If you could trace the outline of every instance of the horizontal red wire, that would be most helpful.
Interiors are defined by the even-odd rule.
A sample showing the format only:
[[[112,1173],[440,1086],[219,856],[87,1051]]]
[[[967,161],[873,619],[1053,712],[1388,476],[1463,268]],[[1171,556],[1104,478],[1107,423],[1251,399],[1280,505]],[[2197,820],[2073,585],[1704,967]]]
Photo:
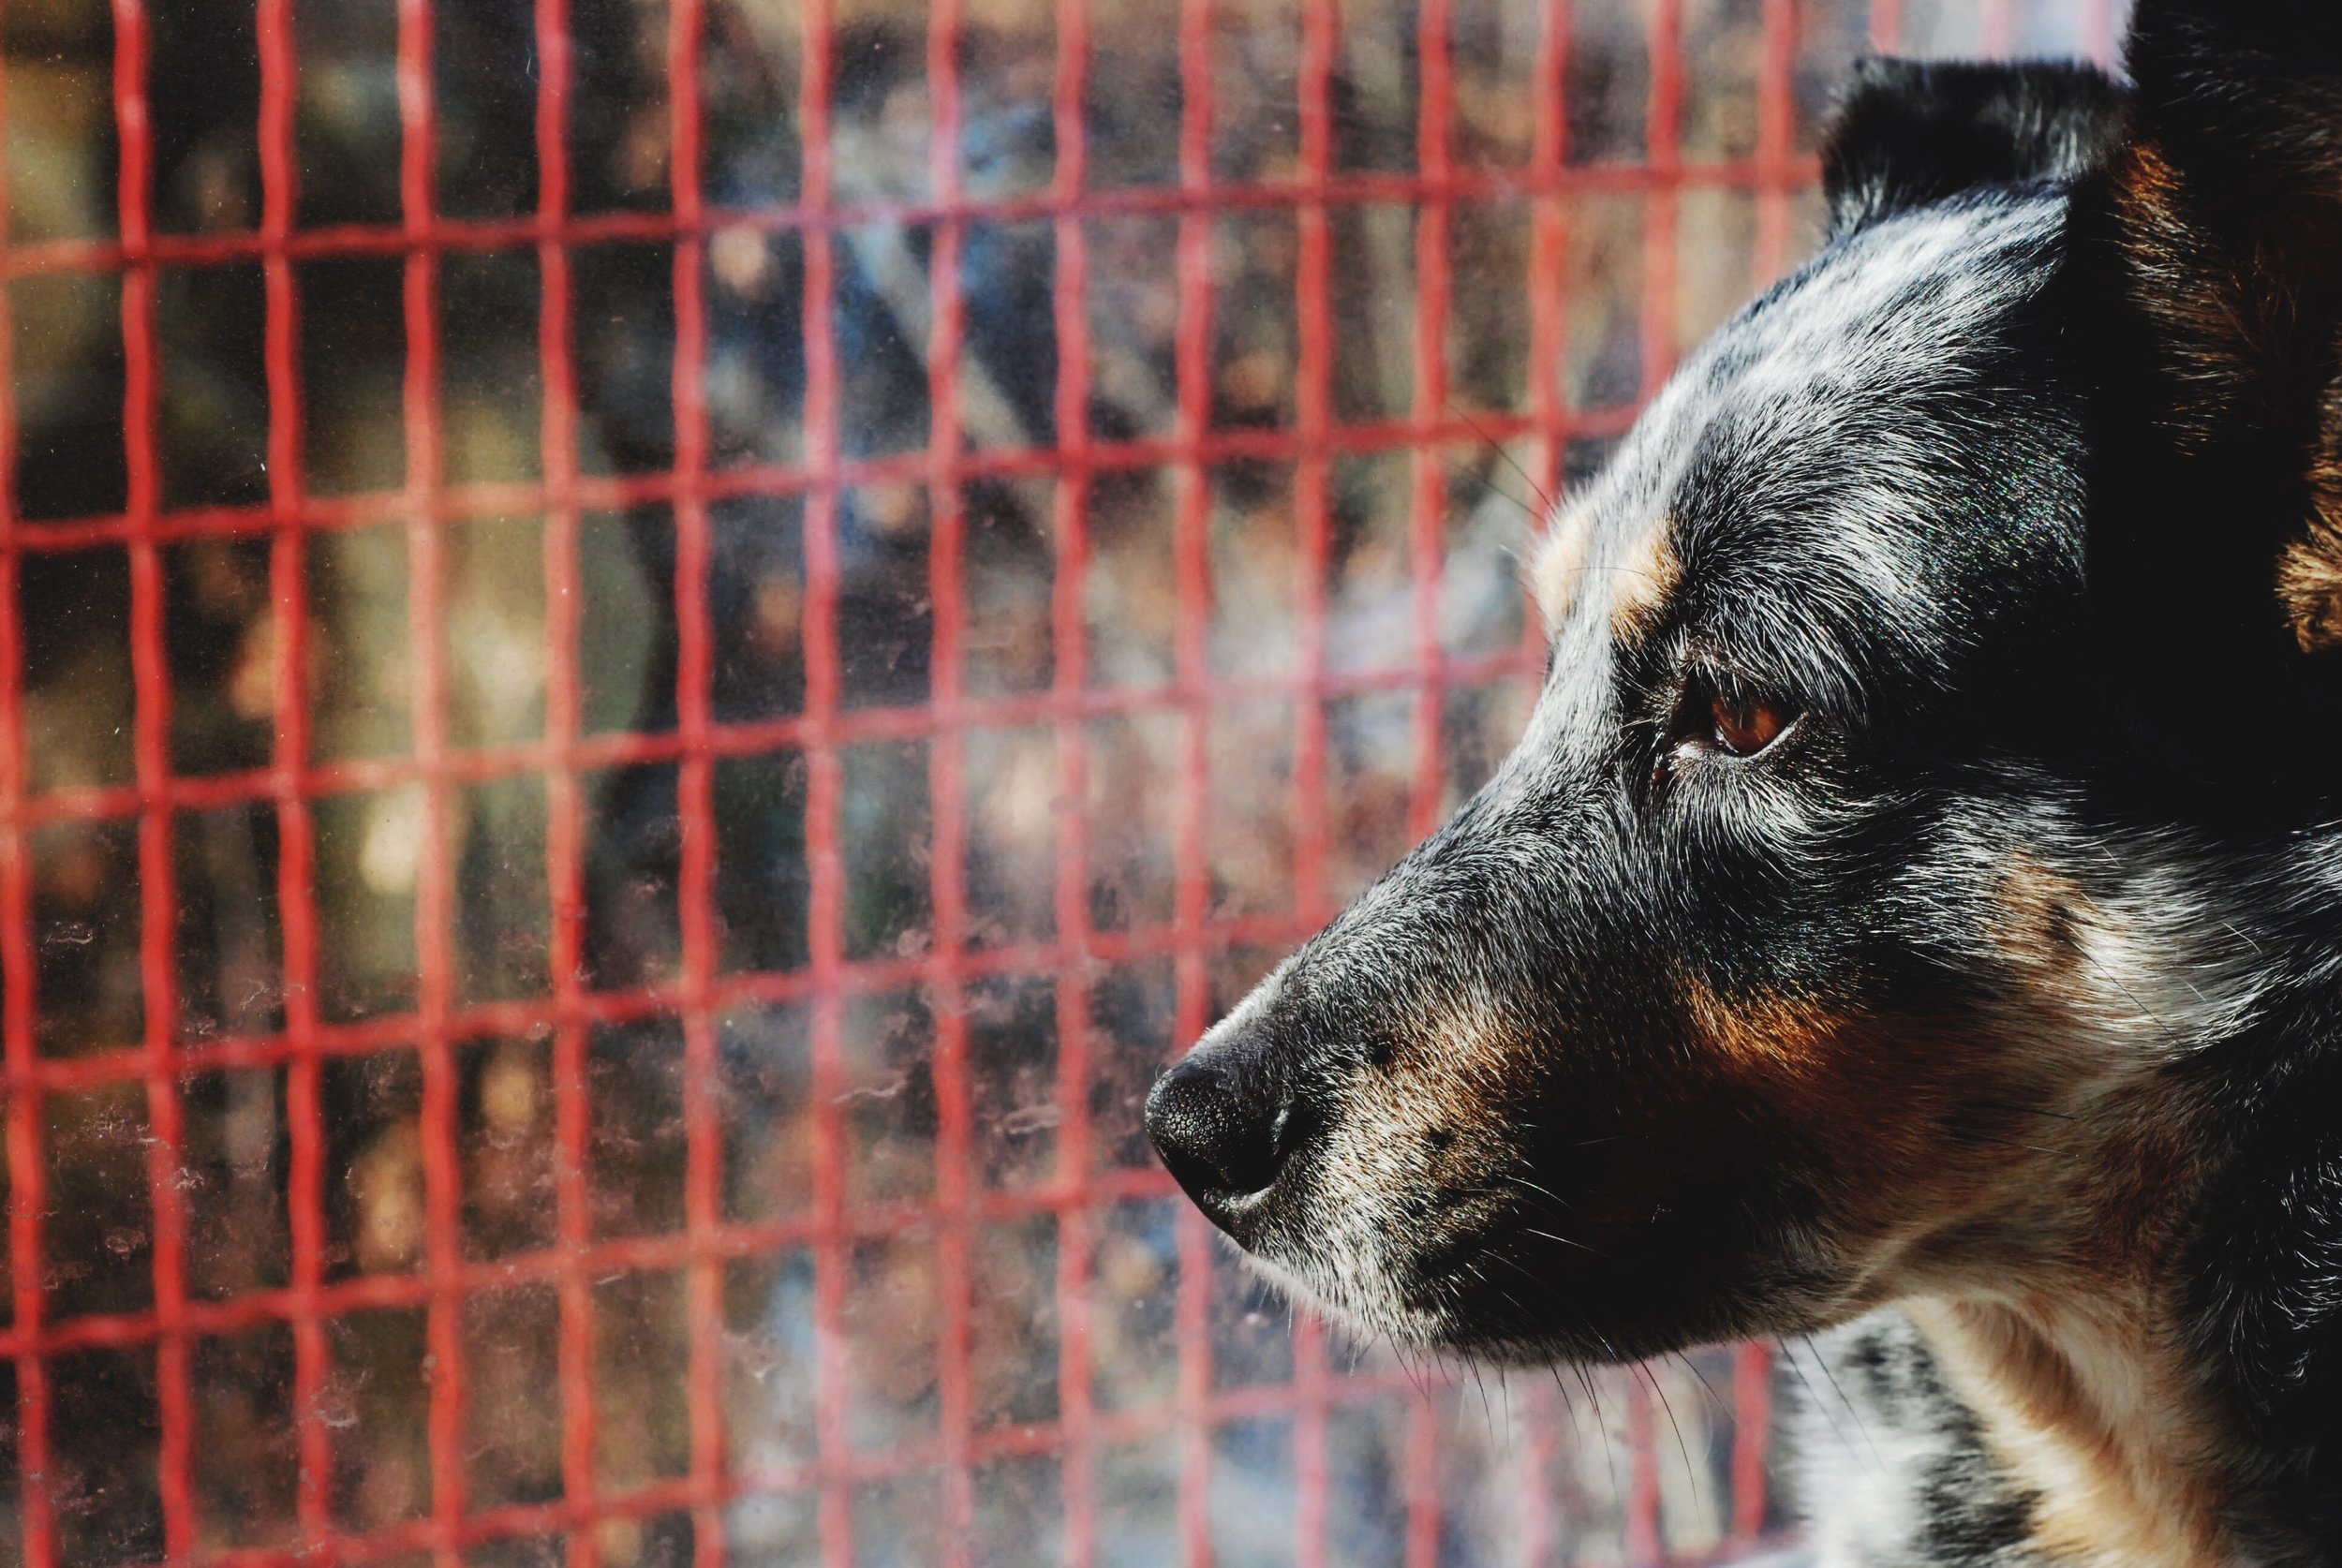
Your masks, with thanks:
[[[165,1332],[222,1336],[312,1315],[325,1320],[357,1311],[424,1306],[437,1300],[558,1280],[565,1269],[600,1278],[622,1272],[665,1272],[704,1261],[769,1258],[796,1247],[852,1241],[937,1235],[956,1219],[931,1201],[858,1202],[828,1220],[815,1214],[765,1222],[714,1222],[699,1233],[677,1232],[606,1240],[578,1248],[559,1245],[487,1261],[456,1264],[436,1280],[427,1272],[365,1275],[320,1285],[312,1292],[275,1288],[248,1292],[216,1301],[190,1300],[168,1324],[157,1310],[76,1315],[38,1330],[0,1329],[0,1355],[49,1357],[79,1350],[148,1344]],[[1151,1167],[1130,1167],[1049,1186],[986,1191],[971,1197],[964,1211],[977,1220],[1006,1220],[1059,1213],[1069,1207],[1173,1197],[1178,1191],[1166,1175]]]
[[[657,243],[739,229],[763,232],[830,233],[875,226],[1013,224],[1068,217],[1115,217],[1289,207],[1320,200],[1335,205],[1459,202],[1550,195],[1633,193],[1661,189],[1760,187],[1768,172],[1757,158],[1688,162],[1664,172],[1643,164],[1592,163],[1552,171],[1471,169],[1435,180],[1401,173],[1361,172],[1333,176],[1324,185],[1286,180],[1189,187],[1138,186],[1092,190],[1073,199],[1055,192],[988,200],[873,202],[835,206],[705,206],[695,222],[659,213],[618,213],[549,222],[541,215],[505,219],[457,219],[442,215],[416,228],[394,224],[323,226],[281,236],[254,231],[190,235],[153,234],[142,243],[82,239],[37,241],[0,250],[0,280],[59,273],[111,273],[141,265],[196,267],[246,262],[281,255],[299,260],[404,256],[420,251],[519,249],[552,244],[575,248],[613,243]],[[1792,165],[1801,179],[1818,179],[1818,162],[1808,156]]]
[[[1333,426],[1318,437],[1290,428],[1213,431],[1190,441],[1174,438],[1102,442],[1073,448],[1001,448],[963,453],[941,466],[926,451],[839,461],[832,466],[743,466],[708,472],[696,482],[710,500],[822,493],[860,486],[936,481],[945,483],[1248,461],[1292,461],[1330,454],[1365,454],[1411,449],[1486,445],[1531,434],[1598,439],[1621,434],[1634,422],[1635,407],[1612,406],[1546,419],[1498,411],[1444,420],[1372,422]],[[568,487],[510,481],[449,485],[434,493],[431,515],[440,520],[507,516],[565,507],[610,512],[676,500],[680,489],[674,473],[664,471],[619,478],[580,479]],[[404,520],[412,513],[413,500],[405,491],[378,491],[340,497],[310,496],[289,525],[265,505],[187,508],[159,513],[145,533],[160,542],[260,535],[288,525],[340,531]],[[125,514],[17,523],[18,548],[32,554],[77,551],[127,543],[133,527]]]
[[[566,1502],[513,1505],[477,1511],[446,1533],[450,1544],[465,1546],[556,1532],[609,1518],[638,1518],[716,1506],[750,1498],[799,1494],[825,1487],[868,1485],[934,1470],[945,1457],[940,1442],[927,1442],[890,1451],[854,1453],[836,1462],[772,1470],[742,1467],[715,1483],[687,1478],[601,1494],[590,1511]],[[370,1562],[408,1553],[442,1539],[426,1519],[367,1532],[329,1538],[324,1548],[337,1562]],[[968,1440],[969,1458],[978,1464],[1057,1454],[1065,1442],[1058,1423],[1040,1422],[989,1429]],[[1216,1392],[1203,1408],[1211,1424],[1223,1425],[1289,1416],[1296,1407],[1290,1388],[1263,1385]],[[1172,1406],[1149,1406],[1095,1416],[1095,1432],[1101,1442],[1140,1442],[1176,1429],[1182,1417]],[[1326,1397],[1342,1406],[1415,1395],[1420,1386],[1410,1374],[1350,1374],[1334,1381]],[[304,1559],[291,1551],[235,1550],[207,1554],[205,1561],[224,1568],[292,1568]]]
[[[311,798],[398,788],[433,777],[470,784],[556,770],[586,771],[675,762],[693,745],[724,758],[756,757],[811,746],[921,740],[947,732],[1137,716],[1181,709],[1200,694],[1229,703],[1302,697],[1330,700],[1426,685],[1466,686],[1535,673],[1541,665],[1534,654],[1514,650],[1450,659],[1437,675],[1409,666],[1300,676],[1232,678],[1202,688],[1109,688],[1070,697],[1055,690],[1005,698],[966,699],[950,710],[926,706],[852,709],[827,719],[808,716],[710,725],[696,744],[671,733],[613,732],[561,745],[549,742],[446,750],[435,763],[409,758],[359,759],[318,765],[291,775],[273,768],[170,777],[147,789],[137,785],[61,787],[26,798],[14,818],[29,824],[97,821],[136,815],[148,803],[200,812],[264,802],[293,793]]]
[[[877,994],[939,983],[945,973],[941,959],[930,956],[859,961],[840,959],[828,970],[749,971],[718,978],[698,990],[678,984],[540,1000],[502,1001],[450,1011],[439,1029],[452,1042],[525,1036],[578,1023],[615,1025],[675,1014],[702,1000],[714,1010]],[[1318,923],[1293,912],[1144,927],[1119,932],[1092,932],[1076,952],[1057,944],[1016,944],[973,949],[960,954],[956,964],[965,978],[1039,977],[1068,973],[1096,963],[1131,965],[1165,957],[1189,957],[1242,947],[1291,944],[1309,935]],[[56,1089],[85,1088],[143,1075],[149,1059],[140,1048],[125,1045],[8,1066],[5,1083]],[[416,1013],[394,1013],[343,1025],[316,1024],[305,1036],[309,1049],[321,1056],[351,1058],[412,1045],[423,1026]],[[175,1059],[179,1075],[269,1067],[297,1058],[303,1046],[288,1034],[183,1043]]]

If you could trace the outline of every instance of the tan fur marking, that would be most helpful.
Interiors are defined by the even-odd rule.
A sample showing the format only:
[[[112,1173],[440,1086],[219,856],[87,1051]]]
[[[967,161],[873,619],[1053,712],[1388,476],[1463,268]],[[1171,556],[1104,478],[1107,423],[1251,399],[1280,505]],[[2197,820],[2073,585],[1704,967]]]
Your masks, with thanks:
[[[2176,1279],[2177,1223],[2200,1177],[2185,1105],[2112,1054],[2082,1053],[2072,1043],[2136,1028],[2138,1005],[2091,951],[2112,938],[2116,954],[2139,939],[2070,877],[2022,851],[2008,858],[1994,896],[2001,913],[1991,931],[2023,993],[2013,1011],[2029,1025],[1985,1071],[2002,1076],[2001,1098],[2052,1114],[2018,1119],[1994,1134],[1997,1170],[1970,1187],[1964,1227],[2000,1236],[1994,1267],[1981,1273],[1937,1238],[1910,1249],[1906,1261],[1930,1277],[1904,1303],[2014,1483],[2034,1496],[2030,1545],[2047,1560],[2079,1568],[2176,1568],[2225,1560],[2221,1439],[2208,1398],[2191,1378],[2176,1305],[2157,1283]],[[2018,1061],[2047,1072],[2030,1089],[2017,1079]],[[2022,1049],[2024,1038],[2068,1045]]]
[[[2099,1568],[2180,1568],[2227,1560],[2216,1437],[2202,1398],[2187,1380],[2187,1354],[2169,1319],[2141,1290],[2059,1301],[2033,1297],[2012,1301],[1922,1300],[1906,1308],[1952,1383],[1982,1420],[1988,1442],[2018,1485],[2035,1492],[2031,1545],[2053,1561]]]
[[[2319,442],[2310,475],[2312,516],[2307,535],[2281,556],[2278,577],[2279,595],[2305,652],[2315,652],[2342,644],[2342,379],[2329,383],[2319,401]]]
[[[1593,532],[1593,515],[1581,510],[1563,515],[1545,535],[1530,565],[1531,586],[1548,630],[1558,629],[1572,611],[1581,589]]]
[[[2321,407],[2321,449],[2311,473],[2312,517],[2305,536],[2290,544],[2280,556],[2276,579],[2278,598],[2302,650],[2311,654],[2342,645],[2342,391],[2330,389]]]
[[[2134,141],[2111,171],[2122,247],[2129,263],[2131,302],[2157,327],[2175,395],[2164,415],[2183,448],[2199,448],[2217,423],[2217,413],[2243,386],[2256,344],[2265,341],[2266,289],[2258,290],[2214,249],[2186,216],[2188,201],[2185,179],[2154,141]]]
[[[2031,855],[2020,850],[2008,855],[1994,898],[2002,915],[1991,933],[2007,957],[2040,989],[2054,985],[2058,1006],[2069,1006],[2082,998],[2085,977],[2080,975],[2080,934],[2083,923],[2104,919],[2074,880],[2052,869]]]
[[[1664,519],[1635,544],[1616,568],[1616,587],[1610,617],[1614,633],[1623,639],[1638,635],[1673,590],[1681,576],[1681,564],[1672,548],[1668,526]]]
[[[1860,1297],[1904,1302],[2017,1486],[2036,1495],[2032,1543],[2048,1560],[2080,1568],[2172,1568],[2225,1561],[2221,1501],[2227,1491],[2218,1430],[2207,1399],[2191,1382],[2176,1309],[2154,1285],[2175,1278],[2176,1220],[2198,1176],[2184,1113],[2157,1100],[2107,1102],[2091,1063],[1992,1038],[1945,1039],[1921,1023],[1743,1003],[1707,1036],[1744,1085],[1815,1137],[1833,1227],[1870,1257]],[[2066,926],[2095,916],[2068,882],[2034,865],[2012,877],[2009,939],[2035,960],[2038,1016],[2087,1029],[2087,964]]]
[[[2281,557],[2278,575],[2279,595],[2301,649],[2309,654],[2342,645],[2342,548],[2332,538],[2294,542]]]
[[[1686,984],[1686,998],[1694,1023],[1707,1042],[1735,1061],[1773,1067],[1794,1072],[1802,1071],[1844,1027],[1844,1021],[1829,1017],[1817,1007],[1771,998],[1743,1002],[1724,998],[1695,979]]]
[[[2150,1283],[2175,1279],[2176,1230],[2200,1176],[2186,1109],[2131,1067],[2122,1047],[2084,1048],[2131,1021],[2100,994],[2110,982],[2088,945],[2120,925],[2071,879],[2023,854],[2007,867],[1994,935],[2029,996],[2015,1008],[2029,1026],[1948,1032],[1938,1023],[1793,998],[1721,996],[1690,980],[1684,992],[1701,1058],[1732,1084],[1731,1095],[1759,1125],[1781,1125],[1804,1148],[1839,1243],[1866,1261],[1842,1309],[1902,1300],[1942,1349],[2018,1484],[2045,1497],[2035,1520],[2041,1548],[2055,1560],[2101,1568],[2216,1561],[2222,1480],[2216,1427],[2203,1396],[2186,1380],[2175,1309]]]
[[[1874,1260],[1837,1309],[1880,1305],[1936,1276],[1978,1245],[1993,1246],[2011,1203],[2008,1189],[2032,1185],[2008,1149],[2032,1129],[2012,1127],[1998,1102],[2004,1085],[2023,1103],[2047,1099],[2051,1086],[2028,1081],[2025,1062],[1986,1039],[1949,1033],[1931,1020],[1884,1015],[1809,998],[1722,996],[1691,978],[1683,989],[1697,1058],[1715,1076],[1685,1086],[1737,1105],[1750,1123],[1802,1150],[1809,1180],[1828,1196],[1831,1226],[1850,1249]],[[1947,1136],[1953,1126],[1972,1130],[1968,1135]]]

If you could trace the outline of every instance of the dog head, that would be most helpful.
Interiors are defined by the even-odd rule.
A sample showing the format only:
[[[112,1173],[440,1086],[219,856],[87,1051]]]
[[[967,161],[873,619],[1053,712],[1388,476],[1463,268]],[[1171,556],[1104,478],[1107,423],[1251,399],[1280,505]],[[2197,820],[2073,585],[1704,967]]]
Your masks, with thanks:
[[[2255,917],[2198,894],[2212,858],[2275,842],[2331,808],[2334,787],[2310,734],[2341,717],[2330,648],[2342,639],[2342,22],[2323,4],[2144,0],[2130,47],[2131,90],[2083,68],[1869,65],[1855,81],[1828,164],[1830,244],[1683,363],[1602,474],[1554,518],[1531,568],[1550,640],[1550,669],[1520,745],[1463,810],[1261,984],[1155,1087],[1149,1132],[1181,1185],[1268,1273],[1370,1331],[1498,1356],[1622,1358],[1742,1334],[1813,1329],[1893,1298],[2023,1270],[2092,1268],[2143,1242],[2186,1173],[2186,1116],[2160,1070],[2246,1019],[2256,1001],[2234,954]]]

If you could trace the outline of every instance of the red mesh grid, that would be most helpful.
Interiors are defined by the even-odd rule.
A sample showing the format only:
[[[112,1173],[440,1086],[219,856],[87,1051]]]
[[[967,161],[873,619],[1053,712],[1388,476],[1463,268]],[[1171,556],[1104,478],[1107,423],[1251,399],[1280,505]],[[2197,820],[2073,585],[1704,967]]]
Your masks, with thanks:
[[[963,170],[966,0],[931,0],[926,22],[926,190],[914,198],[839,201],[835,134],[840,25],[834,0],[800,0],[794,84],[798,164],[789,200],[738,206],[704,189],[704,71],[713,41],[703,0],[663,7],[667,190],[660,209],[580,212],[572,206],[576,68],[571,0],[533,0],[533,211],[500,218],[441,212],[433,0],[396,0],[396,221],[302,223],[296,0],[257,0],[256,222],[197,234],[156,225],[147,0],[111,0],[117,216],[111,235],[0,239],[0,356],[13,356],[25,284],[54,277],[119,279],[124,504],[96,515],[22,515],[19,377],[0,359],[0,985],[4,985],[10,1315],[0,1346],[15,1372],[14,1516],[0,1520],[33,1568],[75,1561],[452,1563],[518,1542],[582,1565],[640,1559],[625,1528],[684,1517],[690,1556],[761,1561],[770,1546],[736,1543],[740,1508],[782,1499],[812,1511],[800,1557],[867,1559],[868,1498],[927,1498],[910,1523],[943,1561],[1127,1561],[1104,1472],[1134,1444],[1167,1443],[1176,1483],[1150,1506],[1181,1561],[1248,1561],[1216,1545],[1224,1434],[1267,1422],[1289,1442],[1292,1559],[1333,1561],[1357,1499],[1338,1470],[1335,1427],[1353,1415],[1395,1421],[1392,1549],[1406,1561],[1480,1561],[1467,1509],[1506,1511],[1489,1527],[1505,1561],[1717,1560],[1746,1552],[1781,1524],[1769,1487],[1770,1358],[1733,1352],[1697,1464],[1721,1476],[1723,1527],[1686,1548],[1669,1529],[1667,1471],[1683,1446],[1657,1378],[1504,1391],[1503,1464],[1446,1439],[1492,1416],[1446,1373],[1363,1362],[1312,1318],[1292,1325],[1289,1367],[1264,1381],[1219,1376],[1214,1339],[1234,1264],[1182,1205],[1168,1304],[1177,1372],[1162,1399],[1104,1398],[1096,1273],[1115,1217],[1173,1194],[1152,1168],[1109,1163],[1095,1146],[1096,986],[1116,967],[1166,964],[1173,1036],[1193,1041],[1223,999],[1214,965],[1235,951],[1275,950],[1336,910],[1335,703],[1395,693],[1410,702],[1405,827],[1419,835],[1451,801],[1451,694],[1534,678],[1542,652],[1525,630],[1510,646],[1455,653],[1443,625],[1450,452],[1518,451],[1518,478],[1535,496],[1562,490],[1570,446],[1625,427],[1636,402],[1573,407],[1551,368],[1569,353],[1571,202],[1610,193],[1642,199],[1639,393],[1655,391],[1679,347],[1680,201],[1715,191],[1752,200],[1751,285],[1778,274],[1816,172],[1801,146],[1799,69],[1815,7],[1756,0],[1753,150],[1747,156],[1687,157],[1685,13],[1697,0],[1648,0],[1640,156],[1581,161],[1568,145],[1573,16],[1621,9],[1599,0],[1541,0],[1523,163],[1504,169],[1459,160],[1455,0],[1413,10],[1416,126],[1404,170],[1341,167],[1338,153],[1343,14],[1336,0],[1298,0],[1296,151],[1287,170],[1241,182],[1215,169],[1216,0],[1178,0],[1176,172],[1163,185],[1094,185],[1090,0],[1055,0],[1046,189],[971,195]],[[168,494],[158,300],[170,274],[258,267],[266,407],[264,497],[184,501]],[[121,554],[134,729],[127,779],[37,785],[22,614],[26,562]],[[269,754],[265,763],[188,774],[174,766],[169,554],[175,546],[251,540],[266,549]],[[304,430],[303,267],[367,257],[396,265],[404,482],[315,493]],[[274,1028],[183,1028],[179,835],[189,814],[248,807],[271,816],[282,1015]],[[43,832],[122,824],[134,837],[138,1043],[48,1050],[36,845]],[[709,246],[727,232],[802,244],[802,455],[790,461],[717,462],[710,386]],[[673,463],[650,472],[596,473],[581,455],[583,252],[623,242],[671,248]],[[445,289],[455,259],[517,253],[534,260],[540,475],[529,481],[451,478]],[[541,733],[476,742],[450,731],[451,529],[483,519],[541,520]],[[408,746],[392,754],[320,756],[314,718],[319,540],[390,527],[404,552]],[[202,1074],[280,1072],[282,1282],[218,1294],[191,1286],[189,1085]],[[411,789],[420,802],[409,1003],[341,1018],[323,1006],[334,938],[320,912],[320,813]],[[151,1295],[144,1306],[60,1312],[56,1282],[88,1261],[59,1253],[58,1108],[69,1096],[135,1084],[141,1091]],[[969,236],[994,226],[1045,225],[1055,333],[1052,440],[1021,448],[971,440],[963,407]],[[924,448],[862,455],[844,429],[837,241],[878,225],[926,235]],[[613,731],[590,723],[586,538],[592,518],[658,508],[672,522],[673,724]],[[721,505],[769,496],[800,504],[802,703],[758,719],[721,717],[719,611],[708,591]],[[912,706],[852,701],[842,621],[841,498],[878,485],[923,486],[927,697]],[[541,996],[486,999],[467,992],[458,867],[450,850],[468,791],[520,779],[541,789],[545,981]],[[541,1043],[551,1097],[545,1244],[483,1256],[467,1247],[465,1052],[479,1042]],[[673,769],[674,962],[617,989],[588,983],[597,781],[622,768]],[[1092,224],[1151,216],[1174,232],[1172,428],[1159,435],[1095,433]],[[197,1366],[213,1345],[282,1330],[291,1352],[280,1423],[297,1479],[287,1532],[270,1546],[235,1545],[207,1498]],[[1171,678],[1157,687],[1101,685],[1089,665],[1094,488],[1119,474],[1171,475]],[[719,768],[740,760],[801,759],[802,962],[745,969],[724,958]],[[1297,647],[1290,673],[1233,675],[1215,666],[1215,472],[1239,461],[1291,469]],[[422,1241],[411,1268],[348,1268],[334,1241],[337,1194],[358,1178],[331,1122],[329,1077],[411,1052]],[[1010,694],[970,688],[973,481],[1045,484],[1053,655],[1043,688]],[[558,1484],[551,1496],[473,1496],[472,1336],[481,1301],[549,1291]],[[801,1010],[809,1191],[780,1218],[749,1219],[727,1197],[726,1018],[754,1006]],[[1215,239],[1231,214],[1280,214],[1294,225],[1290,419],[1239,428],[1215,420]],[[997,731],[1045,732],[1054,803],[1046,937],[991,939],[970,886],[971,748]],[[1209,846],[1215,716],[1270,702],[1291,712],[1290,905],[1231,913],[1216,902]],[[1176,730],[1169,918],[1102,924],[1092,903],[1095,727],[1160,720]],[[615,1232],[599,1219],[600,1132],[622,1108],[596,1100],[598,1031],[674,1023],[680,1210],[672,1224]],[[924,747],[926,939],[886,953],[855,952],[845,825],[854,748],[894,742]],[[1402,207],[1413,214],[1412,385],[1402,412],[1354,419],[1339,408],[1336,214]],[[60,1483],[61,1370],[92,1351],[151,1354],[151,1468],[159,1534],[109,1553],[88,1522],[127,1503]],[[856,1007],[918,992],[931,1013],[932,1190],[876,1197],[855,1186]],[[1330,647],[1339,465],[1366,456],[1404,460],[1405,653],[1373,669],[1340,665]],[[1527,392],[1519,407],[1465,413],[1450,384],[1458,213],[1511,203],[1526,233]],[[931,1245],[933,1432],[875,1443],[857,1427],[856,1303],[868,1248]],[[1053,1166],[1042,1180],[991,1182],[970,997],[996,980],[1048,983]],[[426,1504],[391,1524],[353,1525],[346,1496],[370,1463],[341,1342],[389,1313],[420,1313]],[[726,1411],[746,1330],[729,1302],[737,1266],[805,1261],[808,1403],[795,1458],[744,1454]],[[988,1290],[986,1227],[1053,1226],[1054,1413],[995,1419],[975,1369]],[[614,1480],[608,1447],[664,1415],[608,1402],[613,1281],[675,1282],[683,1337],[679,1473]],[[2112,0],[1976,2],[1977,41],[2023,48],[2039,15],[2065,15],[2092,52],[2109,55]],[[978,1546],[996,1472],[1045,1460],[1054,1540]],[[1598,1529],[1546,1482],[1600,1428],[1616,1483]],[[1874,0],[1867,31],[1878,46],[1901,40],[1905,7]]]

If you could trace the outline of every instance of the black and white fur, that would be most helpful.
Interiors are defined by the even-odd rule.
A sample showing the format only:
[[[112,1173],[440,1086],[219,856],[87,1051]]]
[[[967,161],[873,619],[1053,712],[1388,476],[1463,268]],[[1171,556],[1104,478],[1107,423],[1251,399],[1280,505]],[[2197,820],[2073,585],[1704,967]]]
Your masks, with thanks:
[[[1551,637],[1552,668],[1519,747],[1454,820],[1272,975],[1156,1087],[1149,1131],[1187,1191],[1272,1277],[1368,1331],[1492,1358],[1618,1360],[1742,1335],[1813,1335],[1864,1416],[1852,1446],[1814,1422],[1814,1545],[1827,1563],[2303,1564],[2342,1561],[2342,7],[2330,0],[2142,0],[2124,87],[2085,67],[1865,66],[1852,85],[1828,161],[1831,243],[1687,360],[1604,473],[1555,518],[1532,571]]]

